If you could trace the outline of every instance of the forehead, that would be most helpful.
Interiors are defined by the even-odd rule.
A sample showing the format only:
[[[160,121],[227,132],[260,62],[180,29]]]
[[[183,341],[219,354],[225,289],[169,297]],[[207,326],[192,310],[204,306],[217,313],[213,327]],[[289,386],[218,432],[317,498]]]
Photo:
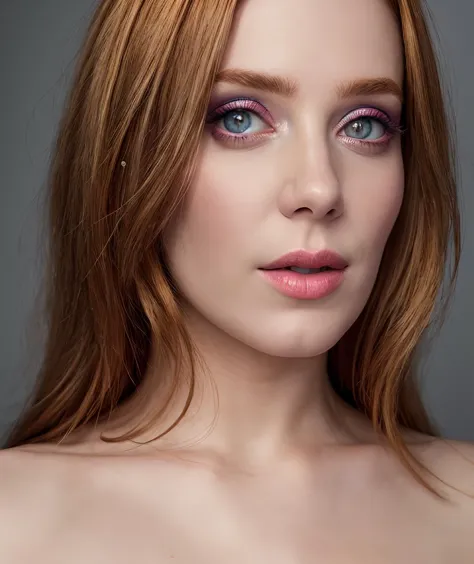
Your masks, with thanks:
[[[300,83],[302,91],[320,88],[324,85],[342,80],[382,76],[391,78],[401,85],[403,76],[403,50],[402,41],[395,17],[385,0],[241,0],[235,16],[232,32],[222,67],[242,68],[286,74],[294,78]]]

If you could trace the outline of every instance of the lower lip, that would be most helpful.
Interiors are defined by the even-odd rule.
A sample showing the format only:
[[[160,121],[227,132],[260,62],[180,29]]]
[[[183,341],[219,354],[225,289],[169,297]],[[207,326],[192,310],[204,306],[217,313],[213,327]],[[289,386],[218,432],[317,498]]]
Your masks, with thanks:
[[[322,298],[329,295],[337,289],[343,281],[345,270],[335,270],[316,273],[304,274],[289,270],[260,270],[264,278],[279,291],[286,296],[298,299],[314,300]]]

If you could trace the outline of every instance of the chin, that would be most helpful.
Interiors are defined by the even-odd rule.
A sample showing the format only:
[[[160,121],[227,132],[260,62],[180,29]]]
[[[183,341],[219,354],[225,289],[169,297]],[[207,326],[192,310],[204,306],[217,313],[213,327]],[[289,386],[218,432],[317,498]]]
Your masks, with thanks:
[[[337,319],[337,315],[333,315],[331,320],[321,319],[313,315],[311,319],[297,319],[293,321],[283,319],[278,321],[272,320],[265,323],[261,318],[257,324],[254,320],[248,323],[242,323],[236,326],[223,328],[227,335],[247,346],[266,355],[284,358],[310,358],[324,354],[336,344],[350,327],[352,323],[342,319]]]
[[[336,345],[358,318],[366,302],[366,292],[357,291],[344,292],[338,298],[316,303],[274,300],[270,301],[219,300],[220,307],[216,307],[216,301],[210,298],[215,295],[207,292],[200,301],[200,296],[192,296],[196,299],[187,302],[187,316],[192,337],[214,343],[221,351],[236,348],[242,345],[266,355],[283,358],[309,358],[323,355]]]

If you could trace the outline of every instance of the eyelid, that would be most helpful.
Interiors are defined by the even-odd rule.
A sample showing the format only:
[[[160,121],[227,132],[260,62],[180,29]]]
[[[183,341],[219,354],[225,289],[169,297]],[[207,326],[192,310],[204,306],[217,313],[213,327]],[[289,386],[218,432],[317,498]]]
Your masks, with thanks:
[[[334,129],[335,134],[356,145],[362,146],[370,150],[385,146],[395,134],[402,134],[406,131],[399,123],[397,113],[397,122],[393,121],[387,112],[376,107],[365,105],[361,105],[346,113]],[[215,105],[206,118],[206,123],[213,126],[214,134],[226,142],[247,144],[248,146],[271,135],[271,131],[248,134],[241,134],[219,133],[218,129],[213,124],[220,120],[225,115],[233,110],[246,110],[252,113],[259,119],[271,127],[274,133],[279,127],[266,107],[259,100],[245,96],[238,96]],[[371,118],[376,120],[386,128],[385,142],[375,141],[357,140],[349,136],[341,135],[341,131],[349,124],[359,118]]]
[[[205,122],[212,123],[221,116],[234,109],[242,109],[254,112],[257,116],[266,121],[275,129],[277,125],[270,112],[263,103],[254,98],[246,96],[239,96],[230,99],[223,103],[216,104],[209,112]],[[338,131],[346,125],[359,117],[372,117],[381,121],[388,127],[399,130],[400,124],[398,119],[393,120],[388,113],[376,107],[366,105],[355,108],[346,114],[338,123],[335,130]]]
[[[216,105],[216,107],[210,111],[206,120],[209,124],[215,121],[226,113],[235,109],[240,109],[254,112],[257,116],[266,121],[273,127],[277,126],[269,110],[259,101],[251,97],[241,96],[229,100],[222,104]]]
[[[379,120],[386,126],[391,129],[399,129],[400,127],[398,120],[394,120],[384,111],[372,106],[361,106],[356,108],[345,115],[337,124],[336,129],[338,131],[344,128],[345,126],[358,118],[365,117],[373,118]]]

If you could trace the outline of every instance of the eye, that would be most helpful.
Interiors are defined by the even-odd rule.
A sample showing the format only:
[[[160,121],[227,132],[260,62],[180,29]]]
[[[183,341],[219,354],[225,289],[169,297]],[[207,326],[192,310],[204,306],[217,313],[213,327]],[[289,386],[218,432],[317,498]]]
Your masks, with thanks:
[[[274,133],[274,123],[271,114],[262,104],[255,100],[248,98],[238,98],[238,99],[230,101],[211,112],[207,119],[207,123],[211,126],[212,135],[221,142],[231,144],[235,146],[240,145],[250,144],[254,145],[262,140],[269,134]]]
[[[243,109],[238,109],[234,110],[228,111],[222,117],[214,122],[215,124],[222,123],[224,129],[230,133],[237,135],[244,134],[250,134],[260,132],[258,127],[265,129],[265,124],[261,118],[251,111]]]
[[[388,125],[383,124],[379,119],[368,117],[363,117],[354,120],[343,128],[344,133],[349,137],[360,140],[377,140],[383,138],[387,131]]]
[[[368,107],[363,107],[355,110],[346,115],[338,127],[338,135],[344,143],[375,151],[383,150],[388,147],[392,139],[398,134],[403,134],[405,130],[403,129],[398,121],[391,118],[384,112],[376,108]]]
[[[261,103],[251,98],[239,98],[230,101],[216,108],[208,115],[206,123],[211,126],[211,133],[217,141],[237,147],[256,146],[270,135],[274,134],[277,127],[268,109]],[[392,138],[398,133],[403,133],[403,129],[384,112],[376,108],[368,107],[360,107],[347,114],[338,125],[337,132],[338,136],[345,143],[353,146],[357,145],[371,151],[381,150],[389,145]]]

